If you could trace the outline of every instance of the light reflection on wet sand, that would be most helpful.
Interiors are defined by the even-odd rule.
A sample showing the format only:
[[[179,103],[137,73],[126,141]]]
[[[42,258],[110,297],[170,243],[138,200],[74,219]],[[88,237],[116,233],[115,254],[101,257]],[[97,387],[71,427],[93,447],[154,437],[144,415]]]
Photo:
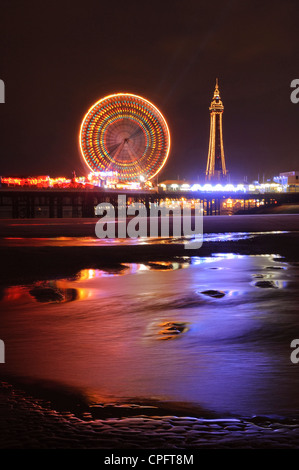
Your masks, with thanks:
[[[191,237],[182,238],[172,237],[165,238],[161,237],[157,238],[151,237],[129,238],[100,239],[95,237],[69,237],[65,236],[61,237],[40,237],[36,238],[32,237],[10,237],[0,237],[0,246],[35,246],[62,246],[114,246],[139,245],[170,244],[183,243],[197,241]],[[245,240],[256,237],[257,236],[270,234],[289,233],[286,231],[273,231],[269,232],[238,232],[216,233],[203,233],[203,242],[219,242]]]
[[[227,253],[205,258],[198,257],[179,259],[171,262],[127,263],[108,268],[81,270],[75,278],[45,281],[28,286],[8,287],[2,294],[1,334],[6,344],[7,362],[4,367],[4,374],[38,380],[51,381],[82,390],[89,397],[124,401],[131,399],[178,401],[201,406],[211,411],[239,414],[294,414],[299,408],[299,398],[296,392],[299,379],[296,367],[290,361],[290,342],[299,332],[299,322],[297,311],[299,271],[297,266],[275,260],[279,255],[249,256]],[[262,288],[257,283],[262,281],[266,283]]]

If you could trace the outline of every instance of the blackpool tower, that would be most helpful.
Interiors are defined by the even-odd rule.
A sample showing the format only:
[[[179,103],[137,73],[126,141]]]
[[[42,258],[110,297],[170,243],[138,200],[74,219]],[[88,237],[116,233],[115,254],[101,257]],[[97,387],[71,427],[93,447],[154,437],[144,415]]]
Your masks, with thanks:
[[[220,94],[218,84],[218,79],[216,79],[216,84],[214,93],[209,110],[210,110],[210,130],[209,147],[206,171],[206,180],[211,182],[216,181],[220,182],[227,179],[227,172],[225,162],[222,127],[222,118],[224,107],[220,97]]]

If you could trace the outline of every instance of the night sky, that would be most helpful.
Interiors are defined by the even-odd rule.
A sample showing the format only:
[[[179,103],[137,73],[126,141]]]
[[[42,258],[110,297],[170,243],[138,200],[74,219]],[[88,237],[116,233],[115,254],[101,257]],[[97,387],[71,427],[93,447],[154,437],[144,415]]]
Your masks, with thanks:
[[[172,136],[172,145],[168,161],[158,180],[183,178],[197,180],[205,171],[208,148],[209,128],[209,108],[217,76],[224,107],[223,125],[226,162],[232,181],[248,176],[248,180],[267,178],[284,171],[299,170],[299,104],[293,104],[290,99],[292,79],[299,78],[299,0],[264,1],[246,0],[225,1],[177,0],[123,1],[22,1],[0,0],[0,77],[6,85],[6,103],[0,105],[0,175],[45,175],[70,177],[73,169],[79,175],[88,173],[79,153],[78,136],[81,121],[88,108],[99,99],[114,92],[129,92],[138,94],[153,102],[165,116]]]

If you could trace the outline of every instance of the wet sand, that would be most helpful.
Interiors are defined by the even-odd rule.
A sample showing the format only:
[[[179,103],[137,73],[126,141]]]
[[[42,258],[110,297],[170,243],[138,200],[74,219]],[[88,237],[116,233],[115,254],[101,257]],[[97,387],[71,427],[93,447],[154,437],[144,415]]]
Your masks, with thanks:
[[[134,416],[126,416],[126,412],[120,417],[93,418],[91,414],[87,412],[80,418],[68,411],[55,411],[50,404],[34,398],[15,388],[3,381],[0,385],[0,400],[1,414],[0,429],[1,435],[0,448],[5,449],[108,449],[115,450],[128,449],[133,450],[160,449],[165,450],[170,449],[174,451],[180,449],[192,450],[199,449],[299,449],[299,422],[283,422],[259,416],[248,419],[226,418],[198,418],[193,416],[164,415],[160,413],[150,415],[144,414],[144,410],[136,408]]]
[[[95,227],[97,220],[96,218],[63,218],[61,219],[0,219],[0,237],[95,237]],[[295,231],[299,231],[299,214],[251,214],[253,215],[213,216],[204,216],[203,221],[203,227],[204,233],[244,232],[285,231],[283,230]]]
[[[248,418],[222,417],[205,418],[158,408],[150,413],[143,409],[138,409],[115,416],[115,411],[101,416],[101,409],[95,417],[87,411],[79,416],[70,409],[59,410],[51,400],[40,399],[37,394],[26,393],[3,380],[0,384],[1,435],[0,444],[1,449],[52,449],[56,448],[79,449],[213,449],[292,449],[299,448],[299,421],[282,422],[278,419],[270,419],[263,417]],[[180,244],[155,244],[131,246],[102,246],[86,247],[78,246],[0,247],[2,266],[0,281],[2,285],[72,275],[84,268],[96,268],[126,262],[138,262],[152,260],[169,260],[187,256],[209,256],[213,253],[266,254],[276,254],[292,261],[299,261],[299,216],[241,216],[240,220],[230,217],[209,218],[204,228],[204,233],[217,233],[233,231],[241,232],[246,231],[255,232],[255,237],[233,241],[221,241],[207,242],[197,250],[187,250]],[[17,225],[11,225],[11,221],[1,221],[1,236],[17,236],[15,230],[19,236],[50,236],[47,227],[42,224],[39,229],[29,221],[14,221]],[[74,221],[60,221],[51,228],[52,236],[62,228],[65,236],[91,236],[94,219],[84,225]],[[274,231],[288,233],[262,233]]]
[[[292,233],[266,234],[256,234],[251,238],[232,241],[222,241],[204,242],[200,249],[185,249],[183,245],[178,243],[116,246],[34,246],[30,247],[24,246],[6,247],[0,246],[1,263],[5,268],[0,271],[0,285],[9,285],[32,282],[37,280],[54,279],[65,277],[71,277],[83,269],[100,269],[108,267],[117,267],[122,263],[139,263],[151,261],[178,261],[187,256],[199,256],[203,257],[210,256],[215,253],[256,254],[276,254],[285,258],[285,260],[299,261],[299,237],[298,233]]]
[[[177,242],[172,237],[163,241],[151,240],[144,244],[134,244],[130,243],[118,244],[113,243],[89,245],[85,246],[80,242],[80,237],[92,237],[97,240],[94,234],[95,219],[78,219],[32,220],[0,220],[0,236],[2,240],[0,247],[1,263],[6,268],[0,271],[0,284],[5,285],[75,275],[80,269],[100,269],[104,267],[126,262],[159,261],[167,261],[188,256],[208,256],[216,252],[244,254],[278,254],[294,261],[299,260],[299,214],[290,215],[286,214],[277,215],[257,215],[205,217],[203,227],[204,234],[242,233],[249,232],[254,236],[248,238],[231,241],[222,241],[221,237],[215,241],[204,241],[202,246],[197,249],[186,249],[181,242]],[[32,242],[32,246],[18,245],[18,237],[27,237],[40,238],[39,243]],[[57,245],[47,241],[45,237],[74,237],[66,243],[62,240]],[[5,236],[15,240],[5,240]]]

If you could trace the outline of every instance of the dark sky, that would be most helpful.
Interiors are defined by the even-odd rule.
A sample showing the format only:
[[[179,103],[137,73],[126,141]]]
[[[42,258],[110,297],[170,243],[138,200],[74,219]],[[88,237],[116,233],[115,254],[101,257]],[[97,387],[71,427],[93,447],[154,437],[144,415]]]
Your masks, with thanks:
[[[299,104],[293,104],[290,99],[292,79],[299,78],[299,0],[263,1],[248,0],[220,1],[182,0],[149,0],[145,2],[132,0],[38,1],[1,0],[0,13],[0,77],[6,84],[6,104],[0,104],[0,175],[36,175],[41,174],[70,176],[73,169],[78,175],[86,172],[78,148],[78,134],[82,118],[89,107],[105,95],[116,92],[129,92],[141,95],[153,102],[165,116],[171,132],[172,146],[168,161],[158,179],[187,178],[197,179],[205,170],[208,147],[209,127],[209,107],[217,76],[224,105],[223,127],[226,161],[232,180],[246,176],[251,180],[263,175],[267,178],[283,171],[299,170]]]

